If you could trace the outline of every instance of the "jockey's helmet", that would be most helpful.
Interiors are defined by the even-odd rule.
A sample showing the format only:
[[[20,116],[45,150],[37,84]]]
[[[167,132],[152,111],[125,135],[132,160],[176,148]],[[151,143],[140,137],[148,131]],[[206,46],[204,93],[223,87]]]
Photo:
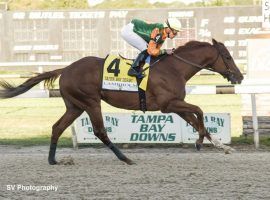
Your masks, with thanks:
[[[165,21],[164,26],[165,27],[167,27],[176,31],[180,31],[181,29],[181,22],[176,18],[169,18]]]

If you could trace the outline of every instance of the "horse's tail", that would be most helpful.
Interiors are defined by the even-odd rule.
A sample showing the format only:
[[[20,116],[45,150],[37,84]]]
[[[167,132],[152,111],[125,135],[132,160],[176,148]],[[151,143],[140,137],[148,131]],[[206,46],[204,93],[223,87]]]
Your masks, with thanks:
[[[0,81],[0,88],[4,88],[2,89],[0,89],[0,98],[9,98],[14,97],[26,92],[27,91],[40,82],[45,80],[45,86],[48,88],[52,87],[53,82],[60,76],[63,70],[64,69],[58,69],[56,70],[43,73],[42,73],[34,77],[30,78],[20,85],[18,86],[14,86],[9,83],[5,81]]]

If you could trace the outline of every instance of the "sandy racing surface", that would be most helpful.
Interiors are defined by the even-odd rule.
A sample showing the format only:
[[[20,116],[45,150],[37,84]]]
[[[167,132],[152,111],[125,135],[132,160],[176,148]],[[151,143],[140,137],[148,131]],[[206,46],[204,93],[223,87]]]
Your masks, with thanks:
[[[86,148],[75,151],[67,148],[58,150],[57,158],[60,160],[65,157],[72,156],[74,164],[51,166],[47,164],[47,157],[48,147],[25,147],[19,148],[4,146],[0,146],[0,199],[189,199],[208,199],[270,199],[270,152],[265,151],[241,150],[233,154],[227,155],[217,150],[209,150],[205,149],[198,153],[194,149],[172,148],[155,149],[151,148],[124,149],[123,152],[138,164],[129,166],[117,160],[111,152],[105,148]],[[15,185],[14,190],[8,185]],[[48,191],[44,191],[45,185]]]

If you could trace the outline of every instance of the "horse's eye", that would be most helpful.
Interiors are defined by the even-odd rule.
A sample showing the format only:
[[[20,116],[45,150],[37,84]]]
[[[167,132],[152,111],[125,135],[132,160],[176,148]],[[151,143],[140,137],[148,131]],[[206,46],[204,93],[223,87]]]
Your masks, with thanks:
[[[231,60],[233,58],[230,56],[226,56],[227,61],[228,60]]]

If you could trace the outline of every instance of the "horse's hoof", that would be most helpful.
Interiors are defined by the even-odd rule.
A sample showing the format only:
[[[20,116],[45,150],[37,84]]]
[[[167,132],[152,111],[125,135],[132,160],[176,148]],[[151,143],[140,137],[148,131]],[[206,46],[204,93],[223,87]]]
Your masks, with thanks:
[[[224,151],[225,154],[231,154],[236,151],[234,148],[228,147],[230,148],[225,148]]]
[[[131,165],[137,164],[131,160],[127,158],[124,160],[123,160],[126,164]]]
[[[51,160],[50,158],[48,161],[50,165],[56,165],[57,163],[58,162],[54,159]]]
[[[199,150],[200,152],[202,145],[201,144],[196,142],[195,145],[195,146],[198,152]]]

